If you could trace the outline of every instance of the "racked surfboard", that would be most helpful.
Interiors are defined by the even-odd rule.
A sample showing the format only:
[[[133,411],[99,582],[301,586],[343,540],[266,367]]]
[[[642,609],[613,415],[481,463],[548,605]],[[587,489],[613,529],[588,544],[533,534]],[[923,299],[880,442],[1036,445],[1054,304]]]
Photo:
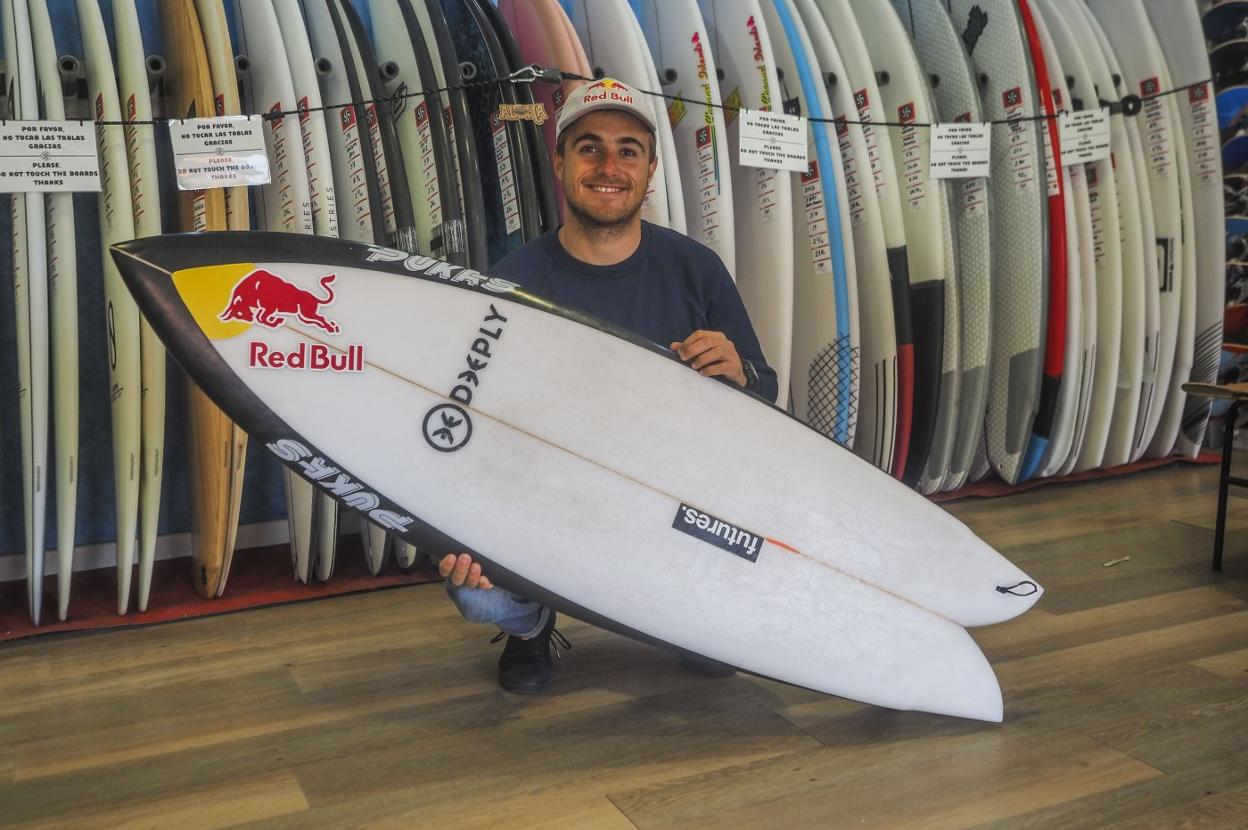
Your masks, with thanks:
[[[794,265],[793,372],[793,410],[804,422],[849,448],[856,432],[859,367],[857,292],[847,191],[831,107],[813,46],[793,0],[771,0],[762,12],[771,40],[779,75],[784,79],[779,85],[784,111],[812,118],[807,138],[808,169],[793,192],[795,220],[793,226]]]
[[[827,22],[814,0],[795,0],[816,59],[826,81],[829,102],[839,144],[849,221],[852,231],[856,275],[860,371],[857,419],[853,450],[882,470],[892,471],[897,436],[898,380],[897,334],[889,249],[881,211],[881,198],[874,185],[868,125],[861,124],[853,83],[847,65]],[[845,25],[837,24],[844,37]],[[904,230],[895,231],[903,239]]]
[[[1144,0],[1169,67],[1172,83],[1190,89],[1179,94],[1178,101],[1189,149],[1188,162],[1195,215],[1196,283],[1195,338],[1191,382],[1215,383],[1222,338],[1224,311],[1225,255],[1222,250],[1224,207],[1220,185],[1223,172],[1217,148],[1218,135],[1210,68],[1204,40],[1201,36],[1200,19],[1191,5],[1160,0]],[[1176,451],[1193,457],[1203,444],[1209,415],[1210,400],[1197,396],[1189,396]]]
[[[635,17],[626,0],[570,0],[566,4],[574,30],[585,48],[591,64],[591,75],[597,74],[618,79],[638,90],[655,93],[660,87],[649,52]],[[679,191],[679,175],[671,175],[677,169],[671,127],[663,99],[654,95],[643,95],[644,104],[652,108],[656,123],[657,150],[660,162],[652,179],[642,209],[642,219],[681,231],[684,227],[683,195],[670,193],[673,187]],[[679,209],[673,212],[672,205],[678,203]]]
[[[954,490],[964,485],[982,434],[986,405],[991,326],[991,280],[992,270],[991,219],[988,180],[980,177],[949,182],[949,202],[956,229],[958,261],[955,279],[959,344],[956,386],[945,381],[947,387],[957,388],[956,419],[948,426],[954,431],[946,458],[934,453],[921,483],[928,490]],[[982,122],[984,118],[977,85],[964,46],[940,0],[892,0],[914,43],[919,61],[932,80],[932,92],[940,122]]]
[[[46,291],[48,334],[51,338],[49,372],[56,453],[53,465],[56,486],[58,618],[63,621],[67,617],[74,553],[79,436],[79,361],[76,236],[72,193],[52,193],[45,196],[47,269]],[[39,106],[35,116],[58,122],[66,117],[56,46],[46,0],[32,0],[28,6],[38,89]],[[37,310],[32,304],[30,321],[35,323]]]
[[[815,4],[843,62],[855,105],[849,115],[855,114],[869,163],[869,171],[878,201],[887,250],[893,305],[894,338],[896,342],[895,383],[895,432],[892,438],[892,457],[890,470],[895,477],[901,478],[907,465],[913,417],[915,363],[908,250],[902,209],[901,190],[887,128],[875,125],[892,121],[885,109],[869,55],[848,0],[815,0]],[[864,410],[881,432],[889,429],[878,413],[890,406],[879,393],[887,390],[889,365],[885,363],[867,364],[867,370],[877,373],[873,387],[877,394],[876,406],[860,411],[859,425]],[[874,326],[880,317],[869,312],[864,315]],[[857,433],[865,442],[871,434]]]
[[[44,547],[47,493],[48,421],[50,391],[48,282],[49,272],[45,202],[43,193],[14,193],[10,196],[12,216],[11,246],[14,268],[15,329],[17,341],[22,465],[22,493],[28,608],[33,625],[41,623],[44,564]],[[39,106],[35,60],[28,9],[24,0],[6,0],[0,4],[8,85],[6,100],[13,119],[39,119]]]
[[[1095,302],[1095,348],[1087,406],[1082,428],[1077,434],[1069,457],[1060,472],[1067,475],[1086,463],[1097,467],[1104,454],[1118,385],[1123,326],[1123,287],[1122,228],[1115,168],[1112,158],[1087,164],[1085,175],[1088,192],[1091,225],[1090,234]],[[1039,4],[1070,82],[1071,106],[1076,112],[1102,107],[1101,76],[1093,71],[1075,34],[1058,4],[1050,0],[1043,0]],[[1123,129],[1122,114],[1109,116],[1116,121],[1117,129]]]
[[[949,216],[945,181],[930,178],[930,129],[918,126],[935,121],[928,85],[903,25],[888,0],[850,0],[878,78],[889,80],[880,86],[890,123],[902,125],[887,129],[902,191],[911,291],[910,312],[914,335],[915,380],[913,417],[904,481],[917,485],[933,452],[946,456],[950,431],[936,429],[942,418],[942,378],[955,362],[958,348],[956,317],[947,304],[954,301],[947,291],[954,276],[950,253],[952,229]],[[956,406],[956,398],[945,401],[946,407]],[[946,339],[946,329],[951,321],[950,337]],[[947,426],[949,413],[946,408],[944,420]]]
[[[668,105],[685,202],[686,233],[716,251],[731,274],[735,274],[735,247],[733,243],[733,193],[726,133],[716,69],[706,31],[696,0],[641,0],[633,0],[665,94],[675,97]]]
[[[985,436],[987,456],[998,475],[1007,482],[1017,482],[1038,406],[1043,354],[1048,253],[1041,129],[1036,119],[1041,113],[1018,12],[1012,0],[950,0],[948,8],[978,76],[988,80],[981,92],[985,116],[990,121],[1009,121],[993,127],[993,170],[1010,170],[1008,176],[996,175],[990,180],[994,240],[993,329]]]

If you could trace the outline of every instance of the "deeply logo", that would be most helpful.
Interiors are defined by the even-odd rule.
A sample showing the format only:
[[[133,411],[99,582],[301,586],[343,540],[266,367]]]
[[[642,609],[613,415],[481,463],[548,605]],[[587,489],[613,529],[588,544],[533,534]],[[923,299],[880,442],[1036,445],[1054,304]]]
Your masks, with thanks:
[[[434,449],[440,452],[453,452],[460,449],[468,443],[472,434],[472,423],[466,411],[457,405],[448,403],[439,405],[429,410],[424,419],[423,432],[426,442]]]
[[[750,532],[691,506],[682,503],[678,509],[671,528],[751,562],[757,561],[763,539],[760,535]]]
[[[322,298],[264,269],[258,267],[235,285],[226,308],[218,316],[223,322],[238,321],[258,324],[271,329],[279,328],[290,317],[295,317],[304,324],[315,326],[330,334],[339,334],[339,325],[320,313],[320,308],[332,303],[335,295],[331,286],[336,278],[335,274],[326,275],[318,281],[327,294]]]

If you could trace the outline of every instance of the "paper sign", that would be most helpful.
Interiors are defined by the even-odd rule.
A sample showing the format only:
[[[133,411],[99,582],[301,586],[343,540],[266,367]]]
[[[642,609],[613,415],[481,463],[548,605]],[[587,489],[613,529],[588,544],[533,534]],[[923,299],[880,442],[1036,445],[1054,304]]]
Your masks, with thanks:
[[[989,177],[991,173],[991,125],[984,123],[952,123],[934,125],[932,128],[930,162],[931,177],[938,179],[975,178]]]
[[[739,162],[745,166],[779,169],[797,173],[806,173],[808,169],[807,149],[808,145],[807,121],[804,117],[760,111],[741,110]]]
[[[182,190],[197,190],[267,184],[271,179],[270,165],[266,152],[260,116],[231,116],[214,118],[175,120],[169,123],[175,161],[178,187]]]
[[[1111,152],[1111,131],[1108,111],[1099,109],[1093,109],[1074,113],[1066,112],[1060,116],[1060,136],[1064,166],[1108,160]]]
[[[9,121],[0,126],[0,192],[97,192],[101,189],[96,144],[95,125],[90,122],[36,121]]]

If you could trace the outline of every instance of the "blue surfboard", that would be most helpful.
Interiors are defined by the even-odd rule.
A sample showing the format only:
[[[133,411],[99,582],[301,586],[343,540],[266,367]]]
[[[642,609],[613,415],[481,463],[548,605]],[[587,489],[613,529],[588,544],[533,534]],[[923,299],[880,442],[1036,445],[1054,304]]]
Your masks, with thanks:
[[[850,355],[854,347],[851,334],[852,324],[849,296],[849,280],[857,278],[848,273],[845,240],[842,235],[841,207],[836,185],[839,176],[843,175],[841,165],[834,160],[833,145],[837,141],[833,124],[818,119],[831,119],[833,113],[825,112],[818,94],[823,80],[811,56],[805,50],[799,30],[799,23],[794,17],[785,0],[770,0],[783,27],[785,37],[796,62],[802,94],[807,111],[801,114],[811,119],[810,126],[815,138],[816,159],[823,174],[820,179],[826,212],[836,307],[836,334],[834,349],[836,355]],[[852,438],[850,428],[855,418],[857,381],[854,361],[838,360],[835,375],[836,421],[831,438],[846,446]]]

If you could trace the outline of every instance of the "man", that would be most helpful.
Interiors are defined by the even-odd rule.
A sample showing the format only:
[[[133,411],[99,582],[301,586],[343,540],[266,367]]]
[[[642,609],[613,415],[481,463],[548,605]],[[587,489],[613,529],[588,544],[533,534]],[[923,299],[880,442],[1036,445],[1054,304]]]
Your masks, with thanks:
[[[776,374],[766,363],[739,294],[722,261],[712,251],[689,238],[642,221],[640,211],[657,163],[655,125],[650,107],[629,86],[605,78],[571,94],[558,119],[555,175],[562,185],[566,205],[564,225],[517,250],[489,270],[559,304],[585,311],[673,349],[683,361],[707,377],[720,378],[775,401],[777,393]],[[495,587],[468,554],[448,554],[438,564],[449,593],[467,620],[495,624],[509,637],[498,667],[502,688],[516,693],[536,693],[548,686],[553,670],[550,650],[555,621],[554,611]],[[695,672],[723,673],[703,662],[684,661]]]

